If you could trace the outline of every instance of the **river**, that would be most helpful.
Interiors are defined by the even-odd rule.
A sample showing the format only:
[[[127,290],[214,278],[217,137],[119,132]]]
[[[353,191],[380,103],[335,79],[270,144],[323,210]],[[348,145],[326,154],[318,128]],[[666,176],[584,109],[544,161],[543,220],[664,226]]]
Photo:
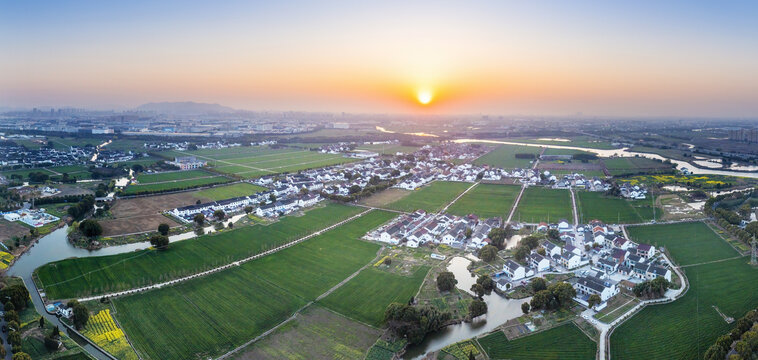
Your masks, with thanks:
[[[422,343],[409,347],[402,359],[422,359],[428,352],[437,351],[451,344],[478,336],[489,332],[508,321],[523,315],[521,308],[522,302],[529,302],[531,298],[519,299],[508,299],[494,292],[489,295],[485,295],[483,299],[487,304],[488,310],[487,314],[476,319],[470,323],[461,323],[448,326],[437,332],[428,335]],[[457,288],[470,294],[470,288],[476,281],[467,268],[471,261],[460,256],[452,258],[446,269],[454,273],[457,282]]]
[[[596,154],[602,157],[610,157],[614,156],[621,157],[633,157],[637,156],[660,160],[664,161],[669,160],[679,169],[686,167],[692,174],[707,175],[719,175],[743,177],[758,178],[758,172],[748,172],[734,171],[715,169],[708,169],[698,168],[688,162],[672,159],[656,154],[630,151],[626,148],[606,150],[564,145],[540,144],[507,141],[472,139],[457,139],[453,142],[460,143],[479,143],[500,144],[550,148],[575,150],[589,152]]]

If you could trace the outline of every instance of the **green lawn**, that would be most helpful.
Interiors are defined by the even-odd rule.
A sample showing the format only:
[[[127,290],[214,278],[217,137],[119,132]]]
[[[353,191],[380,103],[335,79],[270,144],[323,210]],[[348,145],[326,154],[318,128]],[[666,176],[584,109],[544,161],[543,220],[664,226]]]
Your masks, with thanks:
[[[123,195],[135,195],[149,193],[168,191],[189,189],[197,187],[224,183],[232,181],[232,180],[224,176],[217,175],[209,177],[184,180],[171,181],[159,183],[154,183],[131,185],[127,186],[123,191]]]
[[[622,198],[606,196],[599,192],[576,191],[577,198],[580,214],[584,222],[596,219],[608,223],[618,224],[637,223],[641,223],[651,220],[653,215],[652,202],[649,200],[627,200]],[[658,211],[658,216],[662,215],[662,212]]]
[[[530,168],[531,166],[530,159],[520,159],[515,157],[516,153],[535,154],[535,160],[541,151],[541,148],[532,146],[512,145],[506,145],[504,144],[499,146],[492,151],[478,158],[474,163],[478,165],[488,165],[500,168],[510,169],[511,168]]]
[[[358,219],[292,247],[231,269],[193,280],[175,286],[114,300],[118,319],[143,359],[186,359],[216,357],[244,343],[286,319],[296,310],[326,291],[375,258],[379,245],[357,240],[369,230],[389,220],[395,214],[379,211],[373,211]]]
[[[470,214],[475,214],[482,217],[488,218],[497,216],[506,218],[521,188],[520,186],[510,185],[484,184],[480,184],[468,192],[449,208],[448,212],[456,215],[463,216]]]
[[[594,359],[597,351],[597,344],[588,337],[571,322],[536,334],[523,337],[509,342],[502,331],[498,331],[477,340],[490,359],[530,360],[535,359],[547,360],[554,359],[579,359],[583,360]]]
[[[660,247],[665,246],[675,262],[681,265],[688,265],[722,259],[737,256],[736,252],[704,223],[700,222],[684,223],[658,225],[636,226],[628,227],[627,231],[632,241],[647,243]]]
[[[210,199],[215,201],[233,198],[235,197],[246,196],[267,190],[266,188],[256,185],[248,183],[237,183],[232,185],[215,187],[198,191],[192,193],[193,197],[204,199]]]
[[[572,205],[570,194],[568,190],[562,189],[553,189],[541,187],[528,187],[524,192],[513,217],[517,221],[532,223],[538,223],[542,221],[549,221],[554,223],[561,219],[566,219],[570,222],[573,222]]]
[[[139,174],[136,178],[139,184],[145,184],[170,181],[183,180],[213,176],[213,174],[203,170],[187,170],[185,171],[177,171],[153,173],[145,173]]]
[[[734,324],[729,324],[717,313],[714,306],[726,315],[738,319],[748,311],[758,307],[758,301],[753,286],[758,280],[758,269],[749,265],[747,256],[720,262],[690,266],[683,269],[691,287],[684,296],[669,304],[648,306],[614,331],[611,340],[611,351],[613,359],[689,359],[702,358],[705,351],[718,337],[733,328]],[[703,223],[683,223],[628,228],[634,240],[666,246],[676,262],[687,265],[730,258],[739,255]]]
[[[435,181],[430,184],[426,185],[397,201],[391,203],[387,205],[388,208],[398,210],[410,212],[420,209],[430,212],[436,212],[440,210],[473,184],[461,182],[455,182]]]
[[[324,306],[356,320],[378,327],[382,326],[385,310],[390,303],[394,302],[405,303],[417,293],[429,269],[426,265],[415,270],[413,276],[409,277],[380,270],[373,267],[369,267],[320,302]]]
[[[273,224],[250,226],[173,243],[166,251],[146,250],[109,256],[68,259],[51,263],[38,268],[36,273],[49,298],[54,299],[70,298],[116,291],[159,282],[192,274],[247,257],[265,250],[297,239],[365,210],[361,208],[337,204],[331,204],[325,207],[311,210],[301,217],[288,216]]]

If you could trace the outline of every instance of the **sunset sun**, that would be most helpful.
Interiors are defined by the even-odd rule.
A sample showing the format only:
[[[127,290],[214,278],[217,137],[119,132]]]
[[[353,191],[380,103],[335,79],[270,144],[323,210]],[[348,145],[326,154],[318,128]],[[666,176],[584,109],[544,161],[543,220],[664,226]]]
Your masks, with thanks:
[[[430,91],[426,90],[422,90],[417,93],[417,98],[418,102],[424,105],[425,105],[429,104],[432,100],[433,99],[433,95]]]

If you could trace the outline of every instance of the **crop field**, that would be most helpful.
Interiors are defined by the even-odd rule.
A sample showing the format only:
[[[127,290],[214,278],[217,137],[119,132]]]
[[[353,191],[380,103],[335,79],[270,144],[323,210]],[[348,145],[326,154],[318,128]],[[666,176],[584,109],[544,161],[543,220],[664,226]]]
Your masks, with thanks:
[[[375,145],[363,145],[356,147],[356,149],[369,151],[376,152],[380,154],[388,154],[393,155],[399,152],[407,154],[411,154],[417,151],[421,147],[415,146],[404,146],[396,144],[377,144]]]
[[[242,182],[244,183],[238,183],[226,186],[221,186],[200,190],[192,193],[192,196],[201,199],[206,199],[215,201],[250,195],[267,190],[266,188],[253,184]]]
[[[147,184],[151,183],[184,180],[213,176],[214,174],[199,169],[197,170],[175,171],[152,173],[145,173],[139,174],[136,178],[139,184]]]
[[[426,185],[419,189],[413,191],[408,195],[397,201],[388,204],[386,208],[410,212],[420,209],[430,212],[437,212],[473,184],[460,182],[435,181],[430,184]]]
[[[513,360],[528,359],[583,359],[595,359],[597,344],[587,336],[572,323],[568,323],[551,329],[510,341],[506,337],[502,331],[498,331],[477,340],[490,359],[509,359]]]
[[[516,158],[516,153],[533,154],[535,160],[541,151],[540,147],[516,145],[509,145],[503,144],[486,154],[477,159],[474,163],[478,165],[488,165],[500,168],[508,169],[517,168],[531,168],[531,159],[526,159]]]
[[[545,221],[556,222],[560,219],[566,219],[570,222],[573,222],[572,205],[569,191],[562,189],[554,189],[538,187],[528,187],[524,192],[515,212],[514,217],[517,221],[532,223],[537,223],[541,221]]]
[[[728,324],[716,310],[736,319],[742,317],[747,311],[758,307],[758,299],[755,295],[754,285],[758,280],[758,269],[749,265],[746,257],[726,261],[683,268],[691,287],[684,296],[669,304],[648,306],[625,322],[613,332],[610,340],[612,359],[702,359],[705,351],[719,337],[733,328],[735,324]],[[701,251],[706,252],[712,247],[703,246]],[[678,246],[671,244],[670,249],[674,252]]]
[[[381,327],[386,307],[393,302],[405,303],[417,293],[429,269],[426,265],[417,269],[411,277],[391,273],[371,267],[365,269],[359,274],[320,302],[322,305],[346,316],[377,327]]]
[[[338,154],[323,154],[319,152],[311,151],[287,149],[278,150],[259,147],[236,147],[223,149],[205,149],[186,152],[170,151],[163,154],[170,156],[183,156],[192,155],[207,162],[221,172],[236,175],[245,178],[253,178],[266,175],[316,168],[357,161],[357,159],[347,158]]]
[[[67,259],[47,264],[37,269],[36,273],[39,281],[50,299],[70,298],[109,292],[147,285],[195,273],[253,255],[274,247],[297,239],[365,210],[361,208],[337,204],[331,204],[325,207],[311,210],[301,217],[288,216],[272,224],[238,228],[233,230],[202,236],[198,238],[172,243],[167,250],[145,250],[109,256]]]
[[[320,359],[326,360],[337,359],[361,359],[382,333],[382,331],[369,327],[336,314],[319,306],[314,305],[307,308],[293,320],[278,329],[270,335],[242,350],[232,358],[239,359]]]
[[[136,360],[137,357],[127,340],[123,331],[115,323],[110,313],[110,309],[104,309],[93,315],[89,319],[86,326],[82,332],[82,334],[119,359],[130,360]]]
[[[487,218],[494,217],[507,217],[521,188],[520,186],[510,185],[484,184],[479,184],[468,192],[448,209],[449,213],[461,216],[472,214]]]
[[[157,174],[149,174],[144,176],[152,176],[147,179],[161,179],[165,178],[168,180],[159,180],[155,182],[143,183],[132,185],[128,185],[123,192],[124,195],[135,195],[147,193],[176,190],[190,189],[190,188],[216,184],[220,184],[233,181],[225,176],[211,174],[204,171],[195,170],[189,176],[198,175],[194,177],[186,177],[180,172],[176,172]]]
[[[357,240],[368,231],[394,217],[391,212],[373,211],[357,219],[309,240],[265,257],[242,264],[238,267],[179,284],[174,286],[114,300],[118,319],[143,359],[185,359],[214,357],[233,349],[285,320],[296,310],[326,291],[375,258],[379,245]]]
[[[89,179],[91,176],[87,166],[81,165],[63,165],[61,166],[33,168],[28,168],[13,170],[3,170],[0,174],[9,178],[13,175],[17,175],[21,176],[23,180],[28,180],[29,173],[34,172],[40,172],[46,174],[52,178],[60,178],[64,173],[68,174],[70,178],[85,179]]]
[[[651,220],[653,213],[652,202],[647,200],[627,200],[622,198],[606,196],[599,192],[577,191],[576,194],[580,214],[584,222],[596,219],[611,224],[641,223]],[[658,210],[658,217],[662,216],[662,211]]]
[[[733,257],[739,255],[703,222],[692,222],[690,223],[682,223],[659,225],[636,226],[628,227],[627,231],[632,241],[652,244],[657,247],[664,246],[674,259],[670,259],[681,266],[689,265]]]
[[[603,162],[611,175],[634,174],[638,173],[657,172],[668,170],[672,168],[672,164],[666,164],[660,161],[641,157],[617,157],[615,158],[604,158]]]

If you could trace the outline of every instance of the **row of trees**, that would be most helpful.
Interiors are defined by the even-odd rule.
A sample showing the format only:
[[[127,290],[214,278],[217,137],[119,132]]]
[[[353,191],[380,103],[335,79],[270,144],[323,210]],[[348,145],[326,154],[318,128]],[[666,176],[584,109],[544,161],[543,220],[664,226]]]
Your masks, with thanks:
[[[12,348],[13,354],[21,354],[21,347],[22,339],[20,331],[20,320],[18,312],[25,309],[28,305],[29,297],[29,292],[23,284],[8,285],[0,291],[0,299],[4,299],[4,311],[5,309],[4,319],[7,323],[8,331],[8,341]],[[5,347],[0,351],[0,355],[5,356]],[[17,357],[14,355],[14,359]]]
[[[720,336],[713,345],[708,348],[703,357],[706,360],[723,360],[731,349],[733,342],[735,351],[739,354],[739,359],[752,359],[758,352],[758,310],[752,310],[737,321],[735,327],[727,334]]]
[[[68,208],[67,212],[74,220],[78,220],[84,217],[87,213],[93,209],[95,202],[95,198],[90,195],[81,198],[76,205],[73,205]]]

